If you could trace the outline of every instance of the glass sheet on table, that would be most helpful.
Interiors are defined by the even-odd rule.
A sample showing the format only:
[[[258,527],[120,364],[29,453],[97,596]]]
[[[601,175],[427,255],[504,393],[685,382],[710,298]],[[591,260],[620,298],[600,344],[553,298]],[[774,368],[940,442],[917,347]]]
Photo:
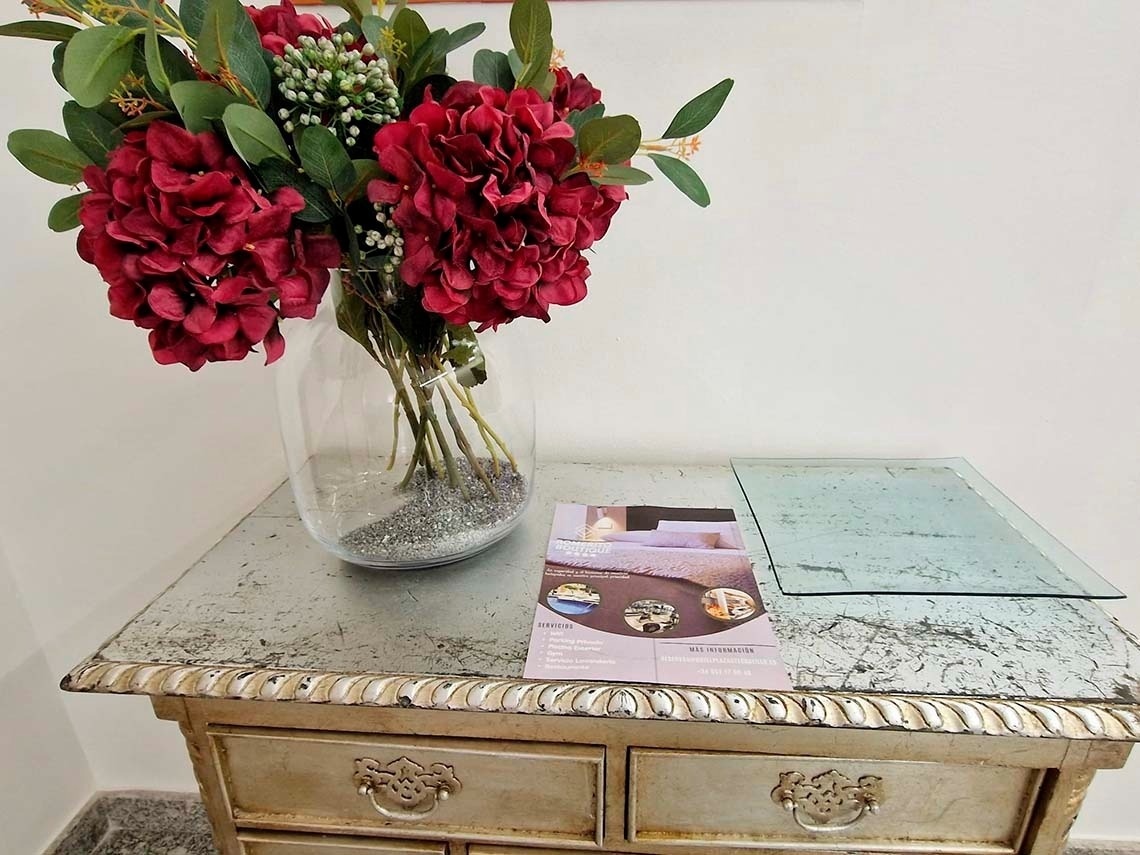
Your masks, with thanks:
[[[1124,596],[990,484],[963,459],[900,460],[735,459],[732,466],[762,535],[779,588],[788,595],[896,594],[1008,596],[1112,599]]]

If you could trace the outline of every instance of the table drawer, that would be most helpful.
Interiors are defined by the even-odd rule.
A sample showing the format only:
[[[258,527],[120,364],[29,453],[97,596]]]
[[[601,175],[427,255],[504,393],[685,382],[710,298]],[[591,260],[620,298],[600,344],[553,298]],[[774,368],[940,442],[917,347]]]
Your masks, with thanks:
[[[263,832],[246,832],[239,835],[242,855],[446,855],[446,844],[392,840],[387,841],[314,834],[294,834]]]
[[[874,761],[720,753],[698,753],[634,749],[630,753],[629,834],[631,840],[768,848],[915,850],[928,846],[941,852],[1011,853],[1017,849],[1042,778],[1039,771],[1005,767],[894,761]]]
[[[413,838],[459,834],[470,840],[506,841],[549,839],[597,846],[602,838],[603,747],[448,738],[377,736],[361,734],[241,728],[211,728],[209,735],[232,817],[239,827],[387,834]]]

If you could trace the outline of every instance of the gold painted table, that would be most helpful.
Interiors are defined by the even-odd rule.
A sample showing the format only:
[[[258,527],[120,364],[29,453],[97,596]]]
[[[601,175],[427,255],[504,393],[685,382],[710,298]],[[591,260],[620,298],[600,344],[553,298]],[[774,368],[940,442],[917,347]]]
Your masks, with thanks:
[[[1121,767],[1140,733],[1140,646],[1092,601],[1002,597],[889,597],[793,598],[779,593],[754,524],[728,468],[556,464],[539,468],[538,494],[521,529],[485,554],[453,567],[415,573],[383,573],[342,565],[309,541],[285,487],[275,492],[180,579],[62,682],[71,691],[150,695],[158,717],[179,722],[221,850],[226,855],[378,855],[400,853],[515,855],[561,852],[668,853],[788,851],[1012,853],[1059,853],[1095,770]],[[796,690],[788,692],[525,681],[522,674],[554,502],[736,507]]]

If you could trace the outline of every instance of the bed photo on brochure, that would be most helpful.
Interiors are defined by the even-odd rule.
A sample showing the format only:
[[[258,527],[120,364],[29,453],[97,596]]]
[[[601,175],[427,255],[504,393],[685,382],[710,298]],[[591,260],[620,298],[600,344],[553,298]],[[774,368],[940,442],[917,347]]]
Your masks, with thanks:
[[[792,688],[734,511],[727,509],[558,504],[555,511],[525,670],[526,678],[599,680],[780,690]]]

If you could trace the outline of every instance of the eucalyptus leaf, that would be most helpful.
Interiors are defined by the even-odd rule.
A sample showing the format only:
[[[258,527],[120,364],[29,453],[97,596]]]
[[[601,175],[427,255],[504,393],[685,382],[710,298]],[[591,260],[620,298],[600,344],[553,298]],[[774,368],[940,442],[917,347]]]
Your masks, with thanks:
[[[383,177],[384,173],[375,159],[353,159],[351,162],[354,172],[353,186],[344,197],[346,201],[352,201],[363,196],[367,191],[368,184],[373,180]]]
[[[677,158],[655,153],[648,155],[661,172],[667,178],[690,199],[701,207],[707,207],[711,201],[707,188],[697,173],[685,162]]]
[[[89,193],[85,192],[63,198],[55,203],[48,214],[48,225],[51,230],[57,232],[65,232],[80,226],[79,211],[82,201]]]
[[[552,20],[547,0],[514,0],[511,11],[509,25],[513,45],[523,64],[522,69],[516,73],[516,87],[521,88],[532,87],[541,89],[550,71],[549,67],[553,51]]]
[[[125,131],[138,128],[142,128],[157,120],[165,120],[176,115],[174,111],[166,110],[152,110],[144,113],[138,116],[128,119],[118,126],[120,130]]]
[[[29,20],[0,25],[0,36],[16,37],[65,43],[81,30],[77,27],[60,22],[40,20]]]
[[[511,69],[508,56],[504,53],[487,49],[481,49],[475,53],[473,68],[473,79],[478,83],[493,86],[510,91],[515,85],[515,76]]]
[[[464,26],[450,34],[445,46],[445,53],[449,53],[467,44],[477,38],[485,32],[486,28],[485,23],[479,22],[475,22]]]
[[[119,84],[131,65],[134,54],[134,32],[121,26],[107,25],[83,30],[77,33],[68,41],[64,55],[63,76],[67,90],[80,105],[86,107],[95,107],[107,98]]]
[[[577,145],[577,139],[578,133],[584,124],[594,119],[601,118],[604,114],[605,106],[601,103],[597,103],[588,108],[571,112],[566,118],[566,122],[571,125],[575,132],[575,142]]]
[[[10,153],[27,169],[37,176],[58,184],[75,185],[81,182],[83,169],[92,161],[70,140],[54,132],[34,129],[20,129],[12,132],[8,137],[7,146]]]
[[[652,176],[648,173],[637,168],[618,164],[619,165],[608,165],[601,175],[593,177],[593,181],[598,184],[609,185],[642,185],[652,181]]]
[[[255,165],[268,158],[275,157],[290,161],[291,157],[288,147],[275,122],[268,115],[258,108],[243,103],[234,103],[225,108],[222,119],[227,135],[234,148],[247,164]]]
[[[160,92],[165,93],[169,90],[171,82],[164,66],[156,24],[151,20],[148,25],[144,38],[144,48],[147,73],[151,81]],[[155,0],[151,0],[150,5],[151,14],[154,15]]]
[[[187,129],[193,133],[198,133],[211,130],[213,121],[221,120],[226,109],[231,104],[240,103],[240,99],[228,90],[218,84],[206,81],[195,80],[175,83],[171,86],[170,95]]]
[[[420,47],[430,37],[430,31],[422,17],[414,10],[405,7],[400,9],[391,21],[391,26],[395,36],[403,45],[405,61],[410,61]]]
[[[662,136],[665,139],[684,138],[698,133],[710,124],[722,108],[735,83],[732,79],[725,79],[688,102],[676,115]]]
[[[479,385],[487,380],[486,359],[477,339],[476,334],[469,325],[448,325],[446,329],[448,347],[442,357],[453,367],[456,378],[461,385],[471,388]]]
[[[642,138],[641,128],[636,119],[628,115],[618,115],[593,119],[583,124],[578,135],[578,145],[581,158],[588,162],[599,162],[609,164],[619,164],[629,160],[639,148]]]
[[[512,49],[507,53],[509,66],[511,70],[513,78],[517,81],[524,69],[525,64],[516,50]]]
[[[322,126],[310,126],[301,129],[297,136],[297,148],[303,169],[315,182],[345,199],[355,185],[356,173],[347,151],[332,131]]]
[[[180,0],[179,7],[179,16],[184,29],[195,41],[201,33],[205,19],[208,0]]]
[[[202,69],[210,74],[215,74],[228,66],[229,47],[231,35],[237,25],[237,16],[245,14],[237,0],[208,0],[205,7],[202,27],[196,44],[195,55]]]
[[[381,44],[381,34],[388,24],[383,19],[375,15],[365,15],[359,23],[359,27],[366,42],[371,44],[378,49]]]
[[[257,30],[239,0],[207,0],[202,27],[195,50],[196,57],[203,70],[213,74],[228,69],[263,107],[268,103],[272,85],[271,74],[265,59]]]
[[[59,85],[66,91],[66,85],[63,78],[63,65],[66,51],[67,43],[63,42],[56,45],[53,49],[52,55],[53,59],[51,70],[53,76]]]
[[[365,39],[364,32],[360,24],[350,18],[336,26],[336,31],[342,33],[347,33],[351,35],[356,39]]]
[[[357,294],[343,289],[336,305],[336,318],[338,326],[343,332],[356,341],[375,359],[380,361],[370,334],[371,320],[371,314],[374,310],[362,299]]]
[[[259,163],[254,170],[265,191],[270,194],[283,187],[290,187],[298,191],[305,200],[306,207],[294,216],[301,221],[313,223],[329,222],[338,212],[336,206],[325,189],[320,186],[307,175],[299,171],[296,166],[279,158],[269,158]]]
[[[422,43],[408,64],[403,83],[403,87],[405,92],[426,76],[443,73],[445,66],[446,53],[445,49],[449,34],[446,29],[441,29],[431,32],[428,38]]]
[[[76,101],[67,101],[62,109],[64,126],[70,140],[96,164],[104,165],[110,151],[122,144],[123,135],[116,125],[94,110],[82,107]]]

